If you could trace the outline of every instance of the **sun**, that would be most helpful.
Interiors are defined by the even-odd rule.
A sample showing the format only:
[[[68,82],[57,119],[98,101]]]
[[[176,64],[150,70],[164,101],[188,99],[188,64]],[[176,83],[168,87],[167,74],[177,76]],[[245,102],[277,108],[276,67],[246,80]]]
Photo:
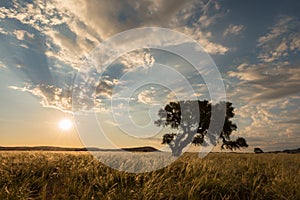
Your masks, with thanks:
[[[58,126],[59,124],[59,129],[63,130],[61,131],[66,131],[70,130],[73,126],[73,124],[71,120],[69,119],[63,119],[59,122]]]

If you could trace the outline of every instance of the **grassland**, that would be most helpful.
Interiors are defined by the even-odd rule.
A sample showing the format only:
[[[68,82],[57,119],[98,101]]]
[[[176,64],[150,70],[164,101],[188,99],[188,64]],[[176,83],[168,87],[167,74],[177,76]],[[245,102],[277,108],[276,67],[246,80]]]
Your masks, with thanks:
[[[300,199],[300,154],[263,154],[259,155],[251,154],[213,153],[202,159],[198,158],[196,154],[186,154],[171,165],[159,170],[147,173],[137,174],[122,172],[112,169],[100,163],[87,153],[55,152],[0,152],[0,199],[107,199],[229,199]]]

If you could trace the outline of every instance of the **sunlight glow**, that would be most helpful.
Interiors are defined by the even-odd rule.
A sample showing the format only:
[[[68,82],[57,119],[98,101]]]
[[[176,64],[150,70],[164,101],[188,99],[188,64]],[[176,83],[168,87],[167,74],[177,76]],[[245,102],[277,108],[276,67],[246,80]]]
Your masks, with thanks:
[[[69,119],[62,119],[59,123],[59,128],[63,131],[67,131],[71,129],[73,125],[72,121]]]

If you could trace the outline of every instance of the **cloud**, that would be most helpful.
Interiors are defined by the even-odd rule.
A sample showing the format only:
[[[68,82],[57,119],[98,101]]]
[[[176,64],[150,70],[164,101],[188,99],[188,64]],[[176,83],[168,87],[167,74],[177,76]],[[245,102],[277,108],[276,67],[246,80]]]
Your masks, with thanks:
[[[239,83],[235,87],[233,93],[237,95],[247,101],[255,101],[253,102],[262,101],[266,101],[274,99],[278,99],[290,96],[299,93],[300,89],[300,82],[299,84],[300,76],[300,68],[291,66],[285,63],[279,63],[275,65],[277,66],[265,64],[257,65],[250,65],[247,67],[242,68],[238,68],[238,71],[231,71],[227,73],[230,77],[234,77],[239,79]]]
[[[279,36],[285,33],[286,33],[290,23],[293,19],[292,17],[286,16],[280,16],[275,25],[269,28],[270,32],[266,35],[265,36],[261,36],[258,40],[259,44],[257,45],[260,46],[272,40],[277,38]]]
[[[76,68],[80,62],[83,55],[92,49],[92,43],[98,40],[93,37],[88,33],[83,24],[80,23],[72,14],[69,10],[59,7],[51,0],[46,2],[41,0],[35,0],[31,3],[22,3],[15,1],[14,2],[13,8],[0,7],[0,11],[6,17],[2,20],[12,19],[16,19],[23,25],[29,26],[36,30],[46,38],[45,44],[48,46],[47,53],[48,57],[56,59]],[[34,34],[18,28],[11,32],[20,40],[33,39]],[[76,31],[76,40],[71,41],[68,34],[67,36],[62,33],[70,27]],[[66,25],[62,28],[56,31],[57,27],[61,27]]]
[[[141,92],[137,95],[137,98],[138,102],[145,104],[152,104],[150,105],[156,104],[160,104],[159,101],[155,100],[156,94],[157,96],[157,92],[153,87],[148,90],[145,90]]]
[[[46,2],[41,0],[35,0],[31,3],[24,3],[14,2],[14,8],[9,8],[1,7],[1,13],[7,18],[16,19],[25,25],[31,26],[44,35],[46,39],[45,43],[47,47],[45,54],[56,65],[63,63],[77,69],[79,68],[82,61],[93,48],[100,42],[117,33],[133,28],[144,26],[160,26],[174,29],[189,35],[199,42],[208,53],[217,54],[223,54],[227,52],[228,48],[216,43],[212,42],[211,33],[198,28],[200,24],[209,27],[221,14],[211,14],[210,11],[219,9],[219,5],[211,1],[204,3],[201,1],[192,1],[186,2],[177,0],[172,2],[165,0],[158,0],[152,1],[148,0],[140,1],[99,1],[95,0],[81,1],[77,0],[73,1],[68,0],[64,1],[50,0]],[[198,15],[199,9],[205,14],[200,16],[198,22],[191,27],[186,27],[187,22],[193,17]],[[24,37],[32,37],[31,33],[27,33],[22,30],[15,30],[14,33],[18,39],[27,39]],[[29,48],[28,44],[21,44],[25,48]],[[190,13],[190,15],[184,17],[185,13]]]
[[[158,0],[152,1],[148,0],[140,1],[122,1],[122,2],[114,0],[110,1],[100,1],[94,0],[82,1],[76,0],[74,1],[56,1],[55,3],[67,9],[81,21],[85,23],[89,28],[97,32],[98,35],[103,39],[122,31],[141,26],[164,26],[164,24],[168,24],[180,9],[187,3],[179,0],[171,2],[166,0]]]
[[[286,148],[284,147],[289,146],[296,146],[300,141],[298,136],[300,133],[299,128],[300,130],[299,118],[300,118],[299,111],[299,101],[297,96],[293,96],[293,97],[278,99],[271,100],[266,103],[262,102],[254,103],[247,103],[241,106],[236,109],[236,122],[238,126],[238,135],[246,138],[250,146],[257,146],[266,148],[270,150]],[[284,107],[280,107],[287,102],[291,105],[289,106],[296,107],[293,111],[288,108]],[[285,145],[281,144],[285,141]]]
[[[7,69],[7,68],[0,60],[0,69]]]
[[[102,79],[96,88],[96,98],[101,98],[110,99],[112,96],[112,92],[114,84],[113,82],[107,79],[104,79],[103,81]]]
[[[183,28],[182,32],[188,35],[189,35],[200,44],[207,53],[214,54],[219,54],[223,55],[229,51],[228,47],[226,47],[220,44],[215,43],[210,41],[211,36],[212,37],[210,32],[205,33],[198,27],[188,28],[190,27],[186,27],[184,28]]]
[[[294,119],[286,121],[281,121],[278,123],[289,124],[300,124],[300,119],[298,118],[299,119]]]
[[[271,62],[278,61],[286,60],[291,57],[291,52],[297,53],[300,49],[300,24],[299,19],[284,15],[280,15],[274,25],[268,28],[269,32],[266,35],[259,37],[257,46],[261,49],[258,57],[261,61],[269,63]]]
[[[22,30],[15,30],[13,33],[16,37],[18,40],[24,40],[26,37],[32,39],[34,38],[34,34],[32,34],[26,31]]]
[[[227,90],[227,97],[232,100],[236,107],[236,115],[235,120],[239,128],[238,134],[246,138],[251,146],[256,146],[263,147],[270,150],[279,149],[285,146],[295,146],[299,139],[295,139],[300,133],[300,124],[298,123],[300,116],[299,104],[300,78],[300,67],[292,65],[287,62],[279,63],[272,64],[253,64],[243,63],[239,65],[235,71],[229,71],[227,79],[231,80],[232,87]],[[284,141],[286,145],[282,145]]]
[[[220,12],[220,6],[217,2],[211,1],[205,2],[192,0],[188,2],[177,0],[172,2],[167,0],[119,1],[102,1],[92,0],[82,1],[34,0],[30,2],[23,2],[14,1],[12,7],[0,7],[0,18],[4,21],[14,20],[18,23],[14,26],[0,27],[0,33],[6,36],[14,36],[14,46],[7,44],[10,52],[16,52],[15,56],[4,55],[6,60],[5,66],[15,66],[27,76],[24,87],[10,87],[17,90],[30,93],[40,98],[43,106],[69,111],[72,99],[69,93],[72,86],[75,74],[88,54],[102,41],[119,32],[134,28],[145,26],[161,26],[182,32],[193,38],[201,44],[208,53],[217,54],[224,54],[230,50],[221,44],[213,42],[212,33],[208,30],[224,13]],[[108,78],[101,81],[98,85],[92,84],[98,82],[94,76],[88,80],[85,76],[80,78],[89,82],[96,88],[97,93],[90,97],[90,92],[85,90],[84,85],[80,85],[82,90],[80,106],[90,107],[90,98],[96,98],[96,102],[102,104],[105,99],[111,98],[112,88],[117,84],[115,80],[124,73],[134,69],[134,66],[144,66],[151,67],[156,61],[151,51],[146,49],[127,53],[119,58],[120,71],[113,73],[120,73],[119,75],[113,74]],[[175,45],[172,38],[168,38],[168,45]],[[153,43],[159,42],[157,38],[153,38]],[[147,100],[144,94],[144,99],[141,95],[139,100]],[[190,24],[192,18],[196,19],[194,23]]]
[[[231,34],[233,35],[237,35],[241,34],[241,32],[245,30],[245,26],[243,25],[238,25],[230,24],[226,30],[224,31],[223,35],[226,36]]]
[[[210,54],[223,55],[229,51],[229,48],[219,43],[214,42],[214,38],[213,34],[209,29],[217,22],[224,17],[227,13],[220,9],[220,4],[215,1],[206,1],[208,2],[200,1],[192,1],[192,3],[184,9],[179,12],[176,22],[170,27],[189,36],[198,42],[203,48],[206,52]]]
[[[165,0],[150,1],[146,0],[142,1],[108,1],[110,2],[90,0],[85,2],[71,1],[57,1],[58,6],[68,10],[78,21],[83,22],[88,31],[97,33],[97,38],[103,40],[114,34],[133,28],[144,26],[155,26],[171,28],[187,34],[199,42],[207,52],[214,54],[224,54],[229,50],[220,44],[215,43],[211,41],[211,33],[200,29],[199,26],[205,25],[206,28],[215,22],[222,14],[207,14],[209,10],[216,10],[218,6],[214,6],[217,3],[209,2],[205,4],[201,1],[191,1],[188,3],[181,1],[172,2]],[[199,17],[198,22],[188,27],[186,22],[195,17]],[[198,12],[202,10],[205,15],[198,16]],[[73,27],[70,26],[72,30],[76,33]]]
[[[71,112],[72,108],[72,104],[71,91],[67,89],[60,88],[53,86],[41,84],[36,86],[32,86],[28,85],[24,87],[13,86],[9,86],[8,88],[19,91],[24,92],[28,92],[37,97],[41,99],[41,102],[42,106],[47,107],[53,108],[66,112]]]
[[[120,62],[124,67],[125,68],[124,71],[129,71],[135,69],[133,68],[142,67],[140,66],[147,68],[152,67],[155,62],[155,59],[151,53],[149,49],[143,49],[141,50],[137,50],[130,52],[127,53],[118,58],[118,62]]]
[[[58,9],[49,1],[45,2],[41,0],[34,0],[33,3],[25,3],[14,1],[13,6],[12,8],[2,7],[0,7],[0,10],[2,14],[2,19],[10,18],[12,19],[16,19],[25,24],[33,26],[36,29],[41,31],[47,29],[52,26],[54,25],[61,24],[63,20],[67,17],[67,13],[62,12],[58,12]]]
[[[9,32],[5,30],[1,27],[0,28],[0,34],[7,35],[9,34]]]

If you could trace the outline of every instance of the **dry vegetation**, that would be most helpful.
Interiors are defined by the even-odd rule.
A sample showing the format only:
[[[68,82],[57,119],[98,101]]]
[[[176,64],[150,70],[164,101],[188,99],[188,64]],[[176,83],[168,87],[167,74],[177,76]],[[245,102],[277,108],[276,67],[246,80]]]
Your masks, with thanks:
[[[300,154],[263,154],[259,155],[251,154],[216,153],[210,154],[203,159],[198,158],[196,154],[186,154],[170,166],[157,171],[141,174],[134,174],[122,172],[112,169],[100,163],[87,153],[30,152],[0,152],[0,199],[116,199],[292,199],[300,199]]]

